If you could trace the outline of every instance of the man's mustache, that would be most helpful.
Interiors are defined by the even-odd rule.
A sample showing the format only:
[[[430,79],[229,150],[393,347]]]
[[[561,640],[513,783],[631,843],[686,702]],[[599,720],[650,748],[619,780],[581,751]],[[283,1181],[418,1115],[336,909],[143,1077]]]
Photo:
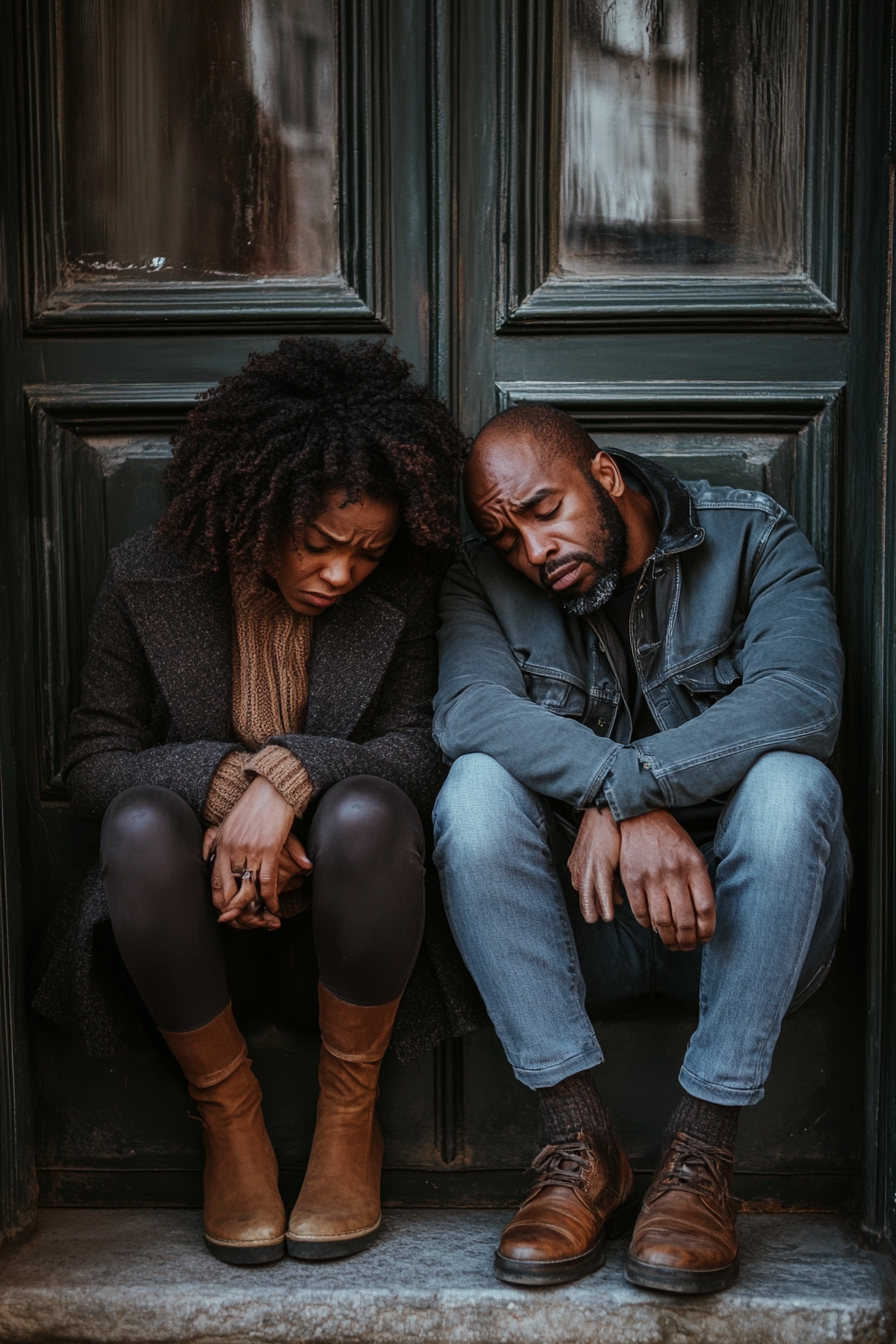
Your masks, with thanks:
[[[583,551],[574,551],[551,561],[539,567],[539,581],[544,588],[551,589],[551,578],[560,572],[579,564],[586,564],[592,568],[596,575],[600,574],[601,568],[595,556],[591,553]]]

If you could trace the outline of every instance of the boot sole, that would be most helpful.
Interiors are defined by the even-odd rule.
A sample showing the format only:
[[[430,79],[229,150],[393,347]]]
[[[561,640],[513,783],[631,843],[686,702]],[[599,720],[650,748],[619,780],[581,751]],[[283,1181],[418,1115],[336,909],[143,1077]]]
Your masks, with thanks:
[[[345,1237],[320,1240],[302,1239],[286,1236],[286,1251],[289,1256],[298,1260],[315,1261],[337,1259],[352,1256],[368,1248],[377,1237],[381,1223],[380,1219],[375,1226],[361,1233]]]
[[[730,1264],[719,1269],[702,1271],[690,1270],[681,1270],[666,1266],[655,1266],[635,1259],[630,1255],[626,1255],[624,1263],[624,1274],[627,1281],[639,1287],[681,1294],[706,1294],[724,1291],[735,1284],[739,1276],[739,1256],[735,1258]]]
[[[273,1263],[282,1259],[286,1253],[282,1238],[279,1242],[248,1244],[216,1241],[206,1235],[205,1240],[208,1249],[218,1260],[231,1265],[248,1266]]]

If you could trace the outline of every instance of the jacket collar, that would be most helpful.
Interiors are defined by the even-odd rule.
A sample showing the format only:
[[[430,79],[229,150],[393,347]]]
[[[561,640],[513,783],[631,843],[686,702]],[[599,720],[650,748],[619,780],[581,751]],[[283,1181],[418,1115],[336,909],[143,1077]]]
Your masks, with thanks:
[[[379,686],[405,625],[405,615],[395,604],[368,588],[369,579],[314,620],[309,678],[309,701],[304,732],[309,735],[337,737],[347,737],[355,727]]]
[[[196,574],[168,553],[156,558],[150,550],[141,566],[144,571],[120,580],[120,589],[148,660],[182,740],[232,741],[232,602],[229,582],[221,575]],[[368,580],[329,611],[314,619],[309,681],[309,704],[304,732],[308,734],[342,737],[350,735],[376,692],[405,625],[405,613]]]
[[[605,450],[616,460],[642,485],[653,503],[660,521],[660,534],[654,554],[658,557],[671,555],[691,549],[703,542],[705,533],[698,523],[691,495],[681,481],[665,468],[641,456],[611,447]]]

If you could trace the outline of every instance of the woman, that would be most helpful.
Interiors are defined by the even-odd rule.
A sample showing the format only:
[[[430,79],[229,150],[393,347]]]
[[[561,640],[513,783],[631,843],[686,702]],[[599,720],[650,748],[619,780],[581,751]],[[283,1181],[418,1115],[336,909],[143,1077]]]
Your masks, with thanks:
[[[455,488],[465,444],[443,404],[409,378],[410,367],[382,345],[291,338],[206,393],[174,439],[166,482],[171,500],[159,524],[115,549],[94,616],[80,705],[73,717],[64,776],[75,808],[102,821],[100,878],[56,929],[54,957],[35,1004],[58,1022],[70,1016],[94,927],[108,915],[127,972],[184,1073],[201,1115],[206,1150],[204,1223],[207,1245],[218,1258],[233,1264],[262,1264],[288,1253],[300,1259],[329,1258],[362,1250],[379,1228],[382,1140],[374,1113],[379,1068],[422,941],[424,896],[424,828],[443,773],[430,734],[430,704],[435,682],[434,606],[442,553],[455,544]],[[278,1191],[277,1165],[261,1112],[261,1094],[231,1007],[230,987],[265,948],[245,949],[245,931],[271,932],[279,939],[281,992],[301,996],[309,959],[287,925],[309,902],[319,974],[320,1095],[313,1146],[304,1184],[288,1223]],[[443,947],[429,956],[440,975],[452,1033],[475,1026],[460,974]],[[79,997],[97,1019],[109,1008],[99,991]],[[415,993],[416,1013],[432,1017],[426,984]]]

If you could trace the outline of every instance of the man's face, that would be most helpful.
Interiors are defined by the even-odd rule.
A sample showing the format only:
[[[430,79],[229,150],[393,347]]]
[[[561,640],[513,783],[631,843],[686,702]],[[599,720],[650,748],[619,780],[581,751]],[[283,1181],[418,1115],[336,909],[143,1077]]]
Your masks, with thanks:
[[[588,475],[574,459],[540,452],[536,443],[528,437],[505,439],[498,436],[478,442],[465,476],[466,501],[475,525],[515,569],[543,588],[568,612],[582,616],[602,606],[615,590],[626,560],[627,540],[625,524],[616,505],[599,478],[615,471],[605,454],[598,454]]]

